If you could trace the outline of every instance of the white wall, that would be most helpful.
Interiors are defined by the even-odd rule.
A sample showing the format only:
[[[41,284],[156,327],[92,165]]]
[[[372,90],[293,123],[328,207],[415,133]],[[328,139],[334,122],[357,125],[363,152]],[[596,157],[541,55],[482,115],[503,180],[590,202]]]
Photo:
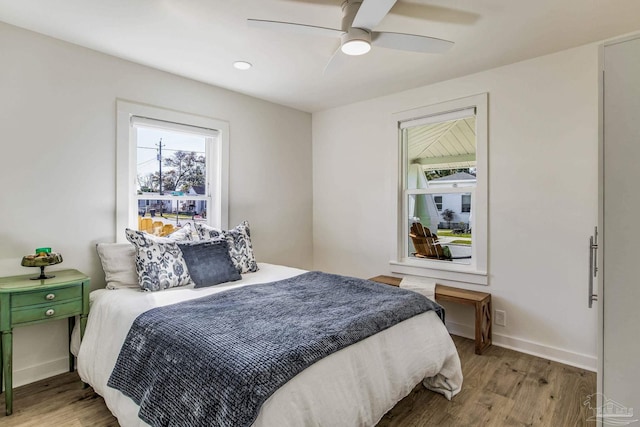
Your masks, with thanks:
[[[0,181],[2,185],[0,209],[0,276],[36,273],[19,265],[22,255],[30,253],[37,247],[50,246],[63,254],[64,261],[59,268],[76,268],[91,276],[93,288],[102,287],[105,280],[94,248],[96,242],[115,241],[116,98],[222,119],[230,122],[230,226],[246,219],[251,222],[252,239],[258,261],[270,262],[310,269],[312,262],[311,115],[138,65],[90,50],[0,23],[0,142]],[[64,371],[67,363],[66,321],[14,329],[14,384],[21,384]],[[250,72],[242,76],[247,79],[256,78]]]
[[[589,45],[449,81],[313,114],[314,268],[362,277],[369,277],[390,272],[389,260],[395,259],[398,161],[397,132],[392,119],[393,113],[485,92],[489,92],[489,286],[455,284],[464,287],[491,292],[495,309],[506,310],[507,327],[494,326],[494,343],[593,369],[596,367],[596,309],[587,309],[588,257],[588,237],[597,222],[598,64],[597,45]],[[473,334],[472,310],[448,304],[447,309],[448,326],[459,333]]]

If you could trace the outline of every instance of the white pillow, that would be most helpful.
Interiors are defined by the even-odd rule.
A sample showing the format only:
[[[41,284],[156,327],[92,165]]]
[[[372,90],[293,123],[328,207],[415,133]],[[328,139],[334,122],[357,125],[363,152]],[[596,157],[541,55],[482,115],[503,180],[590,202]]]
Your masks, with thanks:
[[[136,251],[134,245],[127,243],[97,243],[96,248],[105,274],[106,288],[108,289],[131,288],[140,289],[135,263]]]

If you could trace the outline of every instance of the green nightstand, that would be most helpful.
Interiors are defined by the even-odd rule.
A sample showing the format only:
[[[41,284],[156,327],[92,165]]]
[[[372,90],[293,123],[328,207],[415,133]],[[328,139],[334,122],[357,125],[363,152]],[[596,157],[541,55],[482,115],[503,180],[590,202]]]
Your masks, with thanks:
[[[84,334],[89,308],[90,278],[76,270],[63,270],[53,272],[56,277],[43,280],[30,280],[33,274],[0,278],[0,330],[2,334],[1,356],[2,360],[2,372],[0,372],[0,384],[2,384],[2,373],[4,373],[6,415],[11,415],[13,399],[12,380],[12,327],[28,325],[66,318],[69,318],[69,337],[75,324],[75,316],[80,316],[80,323],[81,339]],[[74,371],[74,357],[70,352],[69,357],[69,370]]]

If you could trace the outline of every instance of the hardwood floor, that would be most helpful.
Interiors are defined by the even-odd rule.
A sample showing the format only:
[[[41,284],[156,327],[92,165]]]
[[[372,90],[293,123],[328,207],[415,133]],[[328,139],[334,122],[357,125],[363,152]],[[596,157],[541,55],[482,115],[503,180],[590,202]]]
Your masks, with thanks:
[[[591,372],[492,345],[480,356],[474,354],[474,341],[453,336],[461,358],[464,378],[462,391],[450,401],[438,394],[429,391],[418,385],[411,394],[401,401],[379,421],[378,427],[467,426],[539,426],[560,427],[596,425],[586,420],[593,414],[583,404],[587,396],[596,392],[596,374]]]
[[[545,426],[554,427],[596,425],[586,419],[593,414],[582,404],[588,395],[596,392],[596,374],[591,372],[494,346],[488,348],[482,356],[474,355],[474,340],[454,337],[462,362],[464,381],[462,391],[451,401],[418,385],[411,394],[401,401],[379,422],[378,427],[471,426]],[[95,394],[91,388],[84,389],[76,373],[67,373],[18,388],[14,390],[14,414],[8,417],[4,416],[4,393],[0,398],[0,427],[44,427],[48,426],[95,427],[118,426],[117,420],[110,413],[101,397]]]

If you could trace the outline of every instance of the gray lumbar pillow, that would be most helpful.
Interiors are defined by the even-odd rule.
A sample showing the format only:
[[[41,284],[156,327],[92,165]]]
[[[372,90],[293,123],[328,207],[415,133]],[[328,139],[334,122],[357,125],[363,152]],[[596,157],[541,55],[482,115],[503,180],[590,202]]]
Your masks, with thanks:
[[[222,238],[210,240],[191,242],[182,242],[178,244],[188,268],[191,279],[195,284],[195,288],[199,288],[211,286],[232,281],[240,280],[241,276],[231,258],[229,252],[227,239]]]

